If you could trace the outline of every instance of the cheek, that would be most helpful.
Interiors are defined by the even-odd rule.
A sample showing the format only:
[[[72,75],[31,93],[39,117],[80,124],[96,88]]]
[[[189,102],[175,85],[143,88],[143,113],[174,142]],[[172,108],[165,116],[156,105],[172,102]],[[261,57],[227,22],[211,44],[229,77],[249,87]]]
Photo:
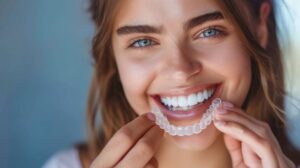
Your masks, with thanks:
[[[229,58],[227,60],[223,60],[226,67],[223,72],[226,77],[227,81],[226,80],[227,88],[227,92],[225,92],[227,100],[233,102],[237,105],[241,106],[243,103],[248,93],[250,87],[251,79],[251,63],[250,58],[246,53],[241,50],[236,50],[236,52],[231,52],[235,50],[228,50],[228,53],[226,53]]]
[[[132,108],[139,114],[145,113],[145,112],[149,111],[147,101],[145,101],[147,98],[147,89],[151,82],[154,75],[154,71],[153,66],[149,66],[149,64],[142,64],[142,63],[126,59],[119,58],[118,60],[117,58],[117,64],[119,73],[123,88],[124,91],[127,99]]]
[[[248,93],[250,87],[251,81],[251,64],[249,56],[246,54],[242,52],[238,53],[234,53],[230,56],[233,58],[229,59],[232,61],[225,61],[224,65],[226,65],[226,69],[224,71],[224,75],[226,76],[227,82],[227,91],[225,96],[228,100],[233,102],[237,105],[241,106],[243,103]]]
[[[222,77],[224,82],[224,86],[222,94],[222,98],[229,101],[233,102],[237,105],[241,105],[246,97],[250,87],[251,81],[251,62],[250,57],[241,46],[237,45],[238,43],[234,41],[230,41],[218,47],[217,46],[218,50],[211,49],[208,54],[204,54],[210,57],[206,59],[208,60],[206,65],[211,67],[207,68],[212,70]]]

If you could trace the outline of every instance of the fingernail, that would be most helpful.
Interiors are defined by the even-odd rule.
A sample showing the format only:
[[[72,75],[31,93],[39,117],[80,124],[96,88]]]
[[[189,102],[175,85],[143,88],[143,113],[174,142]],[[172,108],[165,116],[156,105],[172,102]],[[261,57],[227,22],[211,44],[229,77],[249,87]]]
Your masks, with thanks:
[[[149,112],[148,114],[147,112],[147,118],[152,121],[155,121],[155,115],[153,113]]]
[[[227,112],[227,110],[219,107],[219,108],[216,109],[215,113],[218,114],[226,114]]]
[[[231,108],[235,106],[231,103],[226,101],[223,101],[223,107],[226,108]]]
[[[214,123],[217,127],[220,127],[225,125],[227,123],[225,121],[215,120]]]

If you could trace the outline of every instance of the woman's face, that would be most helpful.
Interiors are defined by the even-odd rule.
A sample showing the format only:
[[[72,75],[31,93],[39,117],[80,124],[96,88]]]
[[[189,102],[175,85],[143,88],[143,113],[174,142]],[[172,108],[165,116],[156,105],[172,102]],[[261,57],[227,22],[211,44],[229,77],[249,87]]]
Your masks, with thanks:
[[[251,69],[250,58],[245,51],[234,27],[225,17],[217,3],[211,0],[122,0],[114,25],[113,40],[113,50],[124,91],[127,99],[132,107],[139,115],[151,111],[152,107],[157,106],[164,112],[171,123],[175,125],[189,125],[198,121],[213,99],[217,97],[231,102],[238,106],[241,106],[248,92],[251,80]],[[186,149],[203,150],[209,147],[219,136],[219,132],[212,124],[200,134],[187,137],[171,137],[166,134],[166,139],[172,139],[178,147]]]

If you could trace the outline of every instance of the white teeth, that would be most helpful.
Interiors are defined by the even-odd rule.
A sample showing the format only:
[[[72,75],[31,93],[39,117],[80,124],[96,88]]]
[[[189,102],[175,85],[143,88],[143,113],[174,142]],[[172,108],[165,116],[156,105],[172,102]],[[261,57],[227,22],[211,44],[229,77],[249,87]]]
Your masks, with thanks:
[[[197,103],[197,98],[196,94],[191,94],[193,95],[188,96],[188,105],[191,106],[198,104]]]
[[[173,105],[171,103],[171,98],[169,97],[167,97],[166,101],[167,99],[167,105],[169,106]]]
[[[209,97],[212,93],[212,89],[208,90],[208,92]]]
[[[166,105],[167,103],[167,102],[166,98],[161,98],[161,102]]]
[[[173,107],[177,107],[178,105],[177,97],[172,97],[170,103]]]
[[[161,98],[161,102],[165,105],[169,107],[179,107],[184,108],[196,105],[197,104],[201,103],[206,100],[210,98],[213,94],[214,93],[214,89],[209,89],[201,92],[191,94],[191,95],[186,96],[182,96],[176,97],[177,96],[171,97],[167,97]]]
[[[210,106],[203,115],[199,122],[192,125],[184,126],[175,126],[169,123],[168,119],[166,118],[158,108],[153,109],[152,111],[155,115],[156,117],[156,123],[159,127],[172,136],[188,136],[201,133],[204,129],[206,129],[208,125],[210,125],[213,120],[213,114],[214,112],[218,107],[221,103],[223,101],[219,98],[215,98]]]
[[[199,102],[203,102],[205,98],[204,97],[202,93],[201,92],[197,94],[198,103]]]
[[[187,100],[184,96],[180,96],[178,99],[178,104],[180,107],[184,107],[188,105]]]
[[[207,90],[204,90],[203,95],[204,99],[207,99],[208,97],[208,95]]]

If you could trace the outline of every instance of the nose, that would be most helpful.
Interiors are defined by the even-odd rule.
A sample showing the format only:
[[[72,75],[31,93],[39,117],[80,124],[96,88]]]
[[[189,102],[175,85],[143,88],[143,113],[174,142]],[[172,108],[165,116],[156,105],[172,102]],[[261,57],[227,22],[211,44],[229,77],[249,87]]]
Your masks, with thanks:
[[[164,69],[164,73],[167,77],[169,79],[173,81],[175,80],[181,82],[186,82],[201,72],[202,68],[201,62],[196,57],[192,52],[187,46],[182,46],[176,45],[176,47],[169,48],[166,53],[165,58]]]

